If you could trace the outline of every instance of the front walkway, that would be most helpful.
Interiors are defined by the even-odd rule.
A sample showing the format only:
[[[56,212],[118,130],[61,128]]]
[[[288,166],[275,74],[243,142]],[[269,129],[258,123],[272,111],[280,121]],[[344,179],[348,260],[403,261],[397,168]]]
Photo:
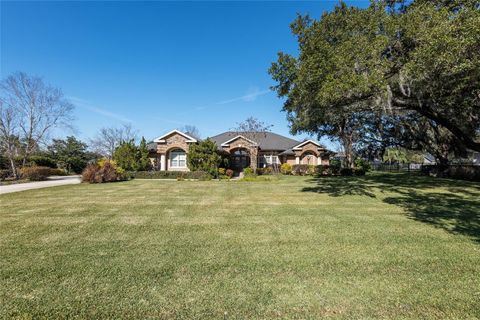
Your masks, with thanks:
[[[47,181],[32,182],[15,184],[9,185],[0,186],[0,194],[4,194],[34,189],[73,184],[77,184],[81,182],[81,176],[77,175],[75,176],[55,176],[49,177]]]

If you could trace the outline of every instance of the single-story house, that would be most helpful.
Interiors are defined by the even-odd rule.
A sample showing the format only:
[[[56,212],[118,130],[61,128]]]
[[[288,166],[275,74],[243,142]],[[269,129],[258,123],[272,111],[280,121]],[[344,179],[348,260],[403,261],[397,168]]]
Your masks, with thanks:
[[[233,132],[225,132],[208,138],[216,143],[220,152],[224,154],[230,158],[230,166],[235,170],[240,171],[247,167],[259,168],[286,163],[293,165],[297,164],[318,165],[328,165],[330,152],[324,146],[313,140],[298,141],[272,132],[266,132],[251,134],[240,134]],[[178,130],[173,130],[149,142],[149,156],[155,169],[163,171],[188,171],[187,160],[190,145],[201,140],[186,132],[182,132]]]

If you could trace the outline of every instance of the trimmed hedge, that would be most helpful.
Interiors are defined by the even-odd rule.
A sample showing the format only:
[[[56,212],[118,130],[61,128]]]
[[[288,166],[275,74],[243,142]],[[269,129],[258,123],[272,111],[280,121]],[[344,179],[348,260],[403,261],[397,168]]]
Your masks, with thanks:
[[[202,171],[138,171],[136,172],[128,172],[127,175],[132,178],[145,179],[189,179],[208,180],[212,179],[211,175],[206,172]]]

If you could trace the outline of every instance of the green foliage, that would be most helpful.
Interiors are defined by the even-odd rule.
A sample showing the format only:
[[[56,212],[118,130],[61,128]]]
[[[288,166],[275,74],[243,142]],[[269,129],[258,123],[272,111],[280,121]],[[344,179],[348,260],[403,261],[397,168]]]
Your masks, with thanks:
[[[137,161],[137,165],[136,169],[139,171],[148,170],[150,167],[149,151],[148,150],[146,141],[144,137],[142,137],[138,149]]]
[[[182,180],[188,179],[209,180],[213,177],[206,172],[202,171],[139,171],[135,172],[128,172],[127,175],[132,178],[145,179],[184,179]]]
[[[114,150],[113,158],[120,167],[127,171],[136,171],[138,167],[139,163],[139,158],[140,154],[138,149],[133,140],[128,140],[130,141],[123,142]]]
[[[128,171],[139,171],[148,170],[150,167],[150,163],[149,154],[146,141],[143,136],[140,143],[137,147],[133,139],[120,143],[113,153],[113,158],[119,166]]]
[[[407,157],[405,150],[398,148],[387,148],[383,156],[383,160],[386,162],[393,163],[406,163],[408,162]]]
[[[215,143],[209,139],[206,139],[190,145],[187,159],[188,163],[188,166],[191,171],[203,171],[207,173],[212,176],[216,176],[218,172],[217,171],[222,159],[218,151],[218,149]]]
[[[30,165],[40,166],[52,168],[57,168],[57,163],[55,159],[49,156],[37,155],[33,155],[28,158],[28,161]]]
[[[355,159],[355,165],[354,170],[361,175],[366,175],[364,174],[373,169],[372,168],[372,167],[368,161],[363,159]]]
[[[286,98],[284,105],[293,133],[306,132],[328,136],[341,141],[347,154],[351,153],[352,145],[372,137],[371,132],[375,132],[381,139],[385,139],[384,135],[393,133],[394,139],[405,130],[394,130],[388,133],[390,126],[383,126],[383,118],[389,118],[394,123],[400,123],[408,130],[412,119],[419,119],[428,123],[430,135],[446,135],[440,131],[445,129],[456,138],[457,142],[471,149],[480,151],[480,143],[474,139],[480,127],[479,73],[480,57],[478,50],[480,43],[480,13],[477,2],[462,2],[453,9],[449,2],[412,1],[407,5],[400,6],[395,2],[375,2],[367,8],[360,9],[341,3],[331,12],[323,14],[320,20],[314,20],[307,16],[299,16],[292,25],[292,31],[298,40],[299,54],[297,58],[281,52],[269,71],[277,85],[275,89],[280,96]],[[415,128],[416,133],[422,133],[421,128]],[[447,143],[455,145],[455,140]]]
[[[247,177],[254,176],[255,174],[254,170],[250,167],[246,167],[248,168],[244,168],[243,171],[244,176]]]
[[[285,175],[290,175],[292,172],[292,168],[291,164],[287,163],[283,163],[280,168],[280,172]]]
[[[90,158],[89,153],[85,150],[87,149],[87,145],[79,140],[72,136],[68,136],[66,140],[58,139],[54,139],[52,143],[48,148],[52,158],[55,160],[59,167],[66,169],[68,173],[80,173],[86,166]]]

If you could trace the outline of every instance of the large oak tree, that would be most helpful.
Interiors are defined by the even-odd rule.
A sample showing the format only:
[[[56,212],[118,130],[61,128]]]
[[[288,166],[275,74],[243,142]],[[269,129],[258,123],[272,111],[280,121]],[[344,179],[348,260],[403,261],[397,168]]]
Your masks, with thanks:
[[[268,70],[277,84],[274,88],[280,97],[285,98],[284,109],[287,113],[293,133],[306,132],[339,138],[348,149],[348,133],[363,127],[368,119],[380,124],[379,118],[387,116],[401,121],[412,116],[419,116],[442,128],[442,136],[447,131],[455,137],[455,141],[473,150],[480,151],[480,142],[476,139],[480,126],[480,14],[478,1],[414,1],[407,5],[397,1],[376,1],[365,9],[350,7],[341,2],[333,11],[323,14],[318,21],[306,16],[300,16],[292,23],[291,28],[298,41],[299,53],[297,57],[280,52],[277,60]],[[350,123],[349,130],[345,130],[345,123]]]

